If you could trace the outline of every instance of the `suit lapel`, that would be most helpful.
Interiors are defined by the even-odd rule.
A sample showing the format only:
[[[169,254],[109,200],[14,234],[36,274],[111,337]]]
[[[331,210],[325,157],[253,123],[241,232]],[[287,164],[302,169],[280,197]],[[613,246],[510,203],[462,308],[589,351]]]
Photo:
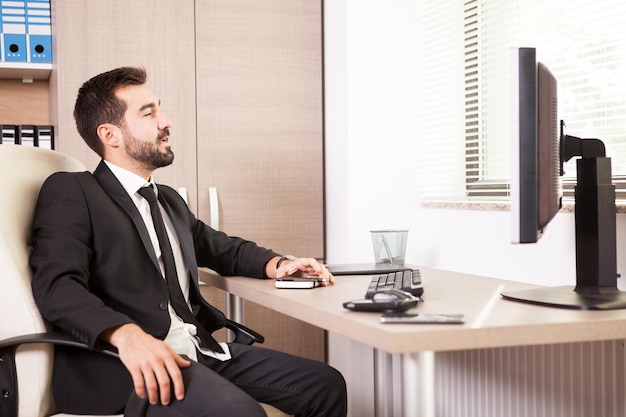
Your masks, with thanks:
[[[143,220],[133,201],[115,176],[102,160],[98,166],[93,175],[105,191],[112,199],[116,204],[122,208],[133,222],[138,232],[143,245],[148,253],[156,268],[160,271],[158,260],[147,229]]]

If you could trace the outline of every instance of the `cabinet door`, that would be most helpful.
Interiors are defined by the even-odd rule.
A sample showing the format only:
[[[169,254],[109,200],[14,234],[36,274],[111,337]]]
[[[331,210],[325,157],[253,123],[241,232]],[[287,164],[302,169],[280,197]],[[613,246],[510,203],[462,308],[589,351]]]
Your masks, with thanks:
[[[220,228],[229,234],[240,235],[280,252],[323,258],[323,181],[322,32],[321,2],[308,0],[261,1],[257,0],[208,0],[196,2],[197,60],[198,173],[199,215],[206,220],[210,211],[208,189],[216,186],[220,207]]]
[[[173,166],[158,170],[155,176],[158,181],[176,187],[187,187],[191,208],[196,212],[196,149],[194,0],[105,0],[91,1],[69,0],[52,0],[55,66],[50,79],[52,120],[56,127],[57,149],[78,158],[91,170],[96,166],[100,158],[86,146],[76,131],[73,115],[73,108],[76,95],[81,84],[94,75],[121,66],[143,66],[148,71],[148,86],[159,96],[164,110],[172,121],[171,138],[172,146],[176,156]]]
[[[241,236],[281,253],[324,258],[323,204],[322,1],[300,0],[196,0],[198,157],[198,187],[199,217],[210,223],[209,188],[216,187],[219,204],[219,228],[229,234]],[[265,335],[268,347],[323,360],[325,351],[324,331],[250,303],[246,303],[246,324]]]

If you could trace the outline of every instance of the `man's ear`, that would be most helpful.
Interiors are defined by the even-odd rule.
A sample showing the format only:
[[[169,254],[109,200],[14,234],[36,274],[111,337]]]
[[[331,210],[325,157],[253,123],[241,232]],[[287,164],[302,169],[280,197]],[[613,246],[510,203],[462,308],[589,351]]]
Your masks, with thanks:
[[[120,131],[119,127],[109,123],[105,123],[98,126],[97,130],[97,134],[105,147],[116,147],[120,146],[121,131]]]

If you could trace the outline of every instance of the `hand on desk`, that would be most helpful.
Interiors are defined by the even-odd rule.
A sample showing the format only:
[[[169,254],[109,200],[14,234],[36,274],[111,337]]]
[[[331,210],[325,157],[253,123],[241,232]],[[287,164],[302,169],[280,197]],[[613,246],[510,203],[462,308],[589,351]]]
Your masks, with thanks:
[[[320,285],[325,286],[334,284],[334,276],[330,273],[326,267],[313,258],[297,258],[295,261],[284,261],[276,271],[276,278],[281,278],[290,276],[297,277],[318,276],[325,279]]]

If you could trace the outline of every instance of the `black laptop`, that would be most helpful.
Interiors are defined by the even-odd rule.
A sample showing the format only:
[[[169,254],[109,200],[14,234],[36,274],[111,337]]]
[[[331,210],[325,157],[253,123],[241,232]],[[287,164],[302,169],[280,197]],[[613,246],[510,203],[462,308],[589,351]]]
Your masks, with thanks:
[[[362,275],[381,274],[411,269],[411,267],[406,265],[396,265],[380,263],[356,263],[352,264],[329,264],[324,266],[334,275]]]

